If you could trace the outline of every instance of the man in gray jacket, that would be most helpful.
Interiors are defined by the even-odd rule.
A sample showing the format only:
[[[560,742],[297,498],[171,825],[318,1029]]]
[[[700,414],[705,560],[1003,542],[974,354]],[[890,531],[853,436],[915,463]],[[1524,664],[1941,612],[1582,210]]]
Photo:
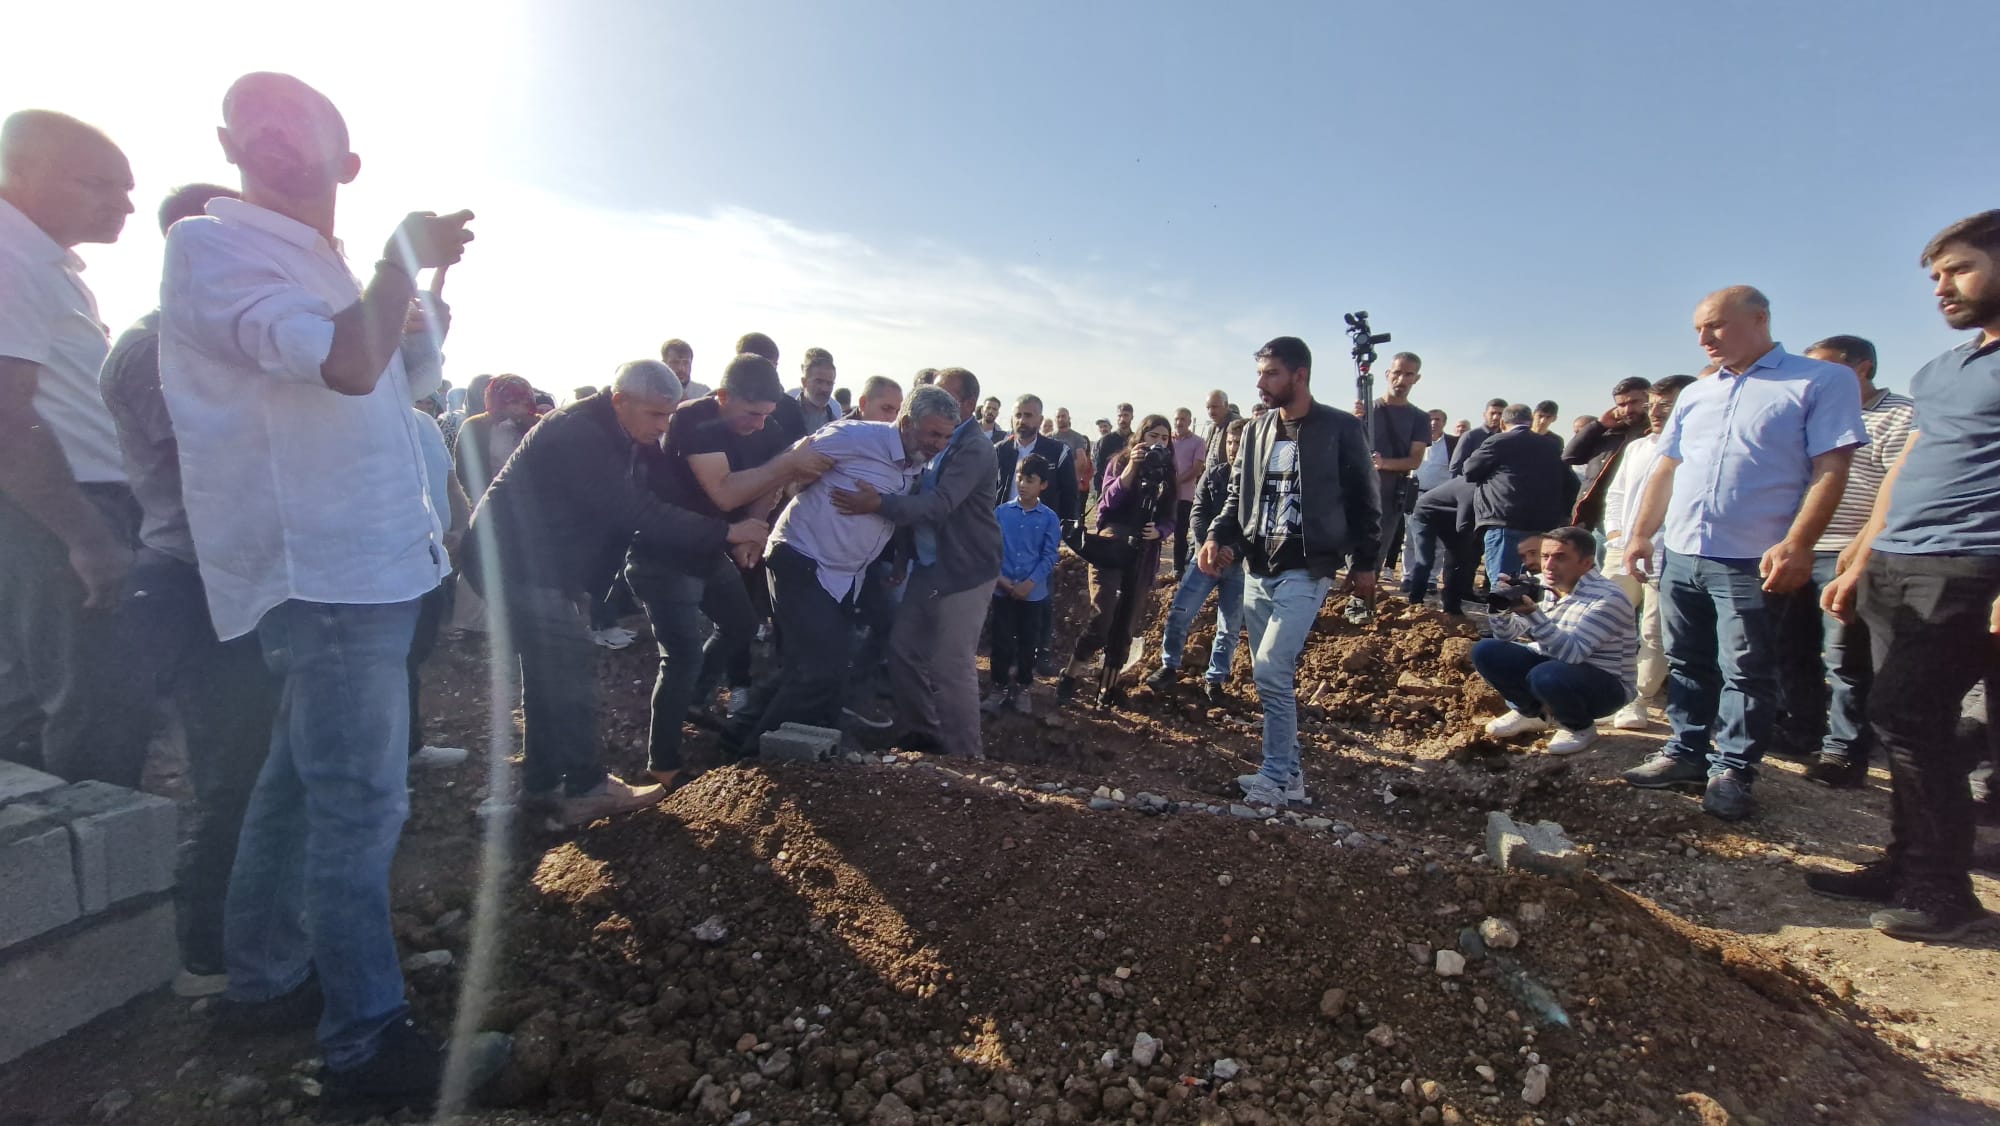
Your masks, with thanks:
[[[890,679],[905,750],[933,750],[964,757],[983,758],[975,651],[1003,554],[997,518],[997,461],[993,443],[986,439],[974,414],[981,394],[977,377],[965,368],[947,368],[939,374],[936,382],[959,403],[961,422],[947,447],[924,471],[913,494],[885,496],[863,482],[856,491],[835,490],[831,497],[837,510],[851,514],[878,513],[909,532],[913,565],[890,641]]]

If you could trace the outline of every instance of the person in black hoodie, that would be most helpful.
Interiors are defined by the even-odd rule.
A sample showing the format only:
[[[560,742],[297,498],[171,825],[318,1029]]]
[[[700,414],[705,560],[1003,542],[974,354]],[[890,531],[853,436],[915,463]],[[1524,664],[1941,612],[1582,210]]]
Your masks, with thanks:
[[[1218,577],[1203,572],[1196,561],[1190,560],[1177,589],[1163,633],[1161,665],[1144,683],[1156,691],[1163,691],[1178,679],[1188,632],[1212,589],[1217,595],[1217,624],[1204,683],[1204,694],[1211,703],[1227,703],[1225,684],[1229,677],[1240,628],[1245,569],[1240,561],[1227,566]],[[1226,448],[1205,470],[1197,488],[1190,515],[1193,543],[1204,543],[1211,522],[1227,502],[1230,477],[1248,419],[1231,419],[1220,438]]]
[[[651,804],[665,794],[661,784],[634,786],[608,776],[599,761],[594,704],[595,662],[582,609],[583,594],[595,582],[595,565],[606,543],[638,533],[692,554],[719,555],[727,545],[762,543],[770,528],[759,518],[730,522],[667,505],[641,486],[634,473],[641,444],[657,444],[679,403],[682,385],[665,364],[648,360],[625,364],[610,389],[548,414],[529,432],[480,502],[471,522],[472,560],[466,573],[495,616],[495,635],[517,655],[523,683],[524,737],[524,808],[568,826]]]
[[[1559,445],[1532,430],[1533,411],[1525,404],[1509,404],[1502,413],[1503,431],[1486,439],[1463,463],[1463,477],[1476,488],[1473,499],[1475,523],[1483,535],[1487,581],[1494,584],[1500,575],[1517,576],[1522,572],[1518,546],[1523,539],[1565,525],[1580,482],[1562,459]]]

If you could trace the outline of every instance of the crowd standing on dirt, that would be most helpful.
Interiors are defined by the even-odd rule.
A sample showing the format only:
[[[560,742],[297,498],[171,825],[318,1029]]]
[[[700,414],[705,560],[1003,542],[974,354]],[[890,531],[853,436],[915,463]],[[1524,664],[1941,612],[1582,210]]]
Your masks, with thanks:
[[[1978,802],[1993,810],[1991,749],[1966,746],[1958,705],[1983,676],[1991,699],[2000,634],[2000,210],[1954,222],[1920,251],[1947,325],[1979,334],[1921,367],[1897,393],[1866,338],[1836,334],[1794,355],[1772,338],[1772,301],[1738,285],[1700,299],[1691,326],[1710,363],[1701,373],[1616,378],[1605,409],[1555,434],[1559,405],[1493,398],[1477,428],[1414,404],[1421,357],[1393,356],[1381,400],[1339,410],[1322,401],[1306,341],[1279,335],[1255,350],[1251,415],[1218,388],[1194,411],[1119,408],[1088,437],[1033,392],[1004,403],[964,366],[869,378],[850,395],[829,350],[806,348],[790,382],[775,340],[749,332],[704,386],[678,337],[561,404],[517,374],[445,381],[443,276],[472,242],[471,212],[410,214],[359,280],[334,224],[338,191],[361,171],[342,118],[326,97],[290,76],[257,72],[227,90],[218,137],[242,184],[179,188],[158,209],[166,247],[160,306],[112,342],[81,274],[76,245],[114,242],[131,212],[132,173],[117,145],[91,126],[49,110],[15,113],[0,132],[0,709],[6,753],[65,777],[138,785],[160,696],[185,725],[198,816],[179,885],[184,996],[216,995],[217,1019],[249,1027],[317,1025],[332,1104],[421,1105],[437,1092],[444,1051],[410,1016],[389,917],[389,868],[408,808],[407,772],[451,751],[422,746],[417,672],[443,629],[485,629],[520,685],[525,722],[520,814],[566,827],[654,804],[682,780],[685,724],[710,726],[738,754],[787,722],[851,730],[870,746],[980,758],[982,717],[1049,706],[1130,706],[1128,662],[1155,589],[1175,588],[1150,694],[1178,692],[1186,640],[1213,593],[1217,625],[1199,691],[1228,705],[1236,644],[1246,641],[1264,736],[1261,769],[1236,780],[1246,803],[1308,803],[1295,687],[1299,654],[1330,603],[1365,618],[1382,583],[1485,623],[1471,662],[1510,706],[1485,732],[1560,756],[1595,746],[1601,723],[1644,730],[1662,703],[1671,738],[1623,778],[1637,788],[1696,788],[1715,817],[1752,817],[1759,762],[1772,751],[1811,756],[1807,777],[1832,788],[1860,785],[1880,743],[1894,794],[1887,854],[1858,871],[1810,876],[1815,891],[1878,904],[1872,923],[1897,938],[1949,938],[1986,919],[1968,878]],[[592,646],[629,647],[642,612],[659,651],[645,779],[613,778],[599,757]],[[1064,552],[1087,562],[1091,617],[1068,655],[1051,654],[1051,598]],[[475,1079],[505,1055],[498,1042],[473,1049]],[[983,701],[976,657],[985,636],[993,659]]]

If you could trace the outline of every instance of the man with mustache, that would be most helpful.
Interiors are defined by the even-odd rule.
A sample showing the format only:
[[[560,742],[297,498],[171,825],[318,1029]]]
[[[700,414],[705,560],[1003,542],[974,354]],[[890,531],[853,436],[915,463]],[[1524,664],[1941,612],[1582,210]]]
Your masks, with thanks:
[[[1226,502],[1212,523],[1196,561],[1206,575],[1218,577],[1239,558],[1248,561],[1242,613],[1253,658],[1253,676],[1264,710],[1263,759],[1259,771],[1236,779],[1249,803],[1279,806],[1308,801],[1299,751],[1295,685],[1298,659],[1323,602],[1336,589],[1372,601],[1375,592],[1380,520],[1377,478],[1361,423],[1350,414],[1313,400],[1310,384],[1311,351],[1299,337],[1278,337],[1256,352],[1259,398],[1271,409],[1246,428],[1231,475]]]

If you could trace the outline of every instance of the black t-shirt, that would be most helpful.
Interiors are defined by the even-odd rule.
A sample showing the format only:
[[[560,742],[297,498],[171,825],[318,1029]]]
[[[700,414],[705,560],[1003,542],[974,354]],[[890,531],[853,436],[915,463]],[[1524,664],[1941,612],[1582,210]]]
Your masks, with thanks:
[[[1409,457],[1412,443],[1421,440],[1428,442],[1430,422],[1427,412],[1413,404],[1394,405],[1378,400],[1371,414],[1372,424],[1372,451],[1384,458],[1400,459]]]
[[[718,510],[687,464],[689,457],[717,453],[726,454],[731,472],[757,468],[783,452],[792,442],[780,425],[768,417],[760,430],[747,435],[736,434],[720,416],[720,403],[712,397],[694,400],[676,411],[670,421],[664,449],[648,453],[649,481],[657,493],[669,503],[701,514],[734,522],[749,516],[749,504],[727,513]]]
[[[1288,420],[1279,413],[1275,425],[1262,488],[1260,526],[1248,530],[1248,563],[1252,574],[1271,576],[1306,566],[1304,539],[1299,450],[1299,422]]]

